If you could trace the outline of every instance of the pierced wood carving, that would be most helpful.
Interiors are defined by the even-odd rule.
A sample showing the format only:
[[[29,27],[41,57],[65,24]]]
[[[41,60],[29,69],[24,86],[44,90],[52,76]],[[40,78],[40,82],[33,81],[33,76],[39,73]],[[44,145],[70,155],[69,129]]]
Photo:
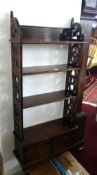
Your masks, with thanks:
[[[79,70],[74,70],[67,72],[66,85],[66,95],[77,95],[78,85],[79,74]]]
[[[76,114],[76,98],[70,98],[64,101],[64,116],[63,117],[68,121],[71,123],[74,123],[75,122]]]
[[[12,70],[13,74],[12,72],[13,80],[13,85],[14,91],[13,89],[14,105],[14,131],[17,136],[22,140],[23,138],[23,122],[22,105],[22,75],[21,73],[22,69],[21,65],[22,66],[21,62],[22,62],[21,56],[22,52],[22,48],[21,44],[17,43],[17,41],[20,41],[20,33],[19,24],[16,18],[13,17],[13,14],[11,14],[11,39],[12,41],[11,46],[12,62],[12,66],[13,72]]]
[[[67,71],[66,81],[66,85],[65,89],[66,91],[65,90],[66,95],[75,96],[79,95],[78,94],[78,87],[80,72],[80,70],[72,70],[68,72]],[[81,67],[82,61],[81,55],[82,49],[82,45],[80,44],[71,44],[69,45],[68,58],[68,67],[72,67],[70,68],[77,67]],[[72,121],[70,120],[74,121],[75,119],[76,108],[75,97],[74,99],[66,100],[64,103],[64,115],[68,120],[69,122],[69,120]],[[73,118],[74,116],[74,120]]]
[[[71,44],[69,45],[69,49],[68,54],[69,52],[68,57],[68,68],[69,66],[74,67],[80,67],[82,59],[81,58],[82,45],[78,44]]]
[[[71,44],[69,45],[68,58],[68,67],[72,67],[70,68],[76,67],[80,67],[82,62],[81,56],[82,46],[83,45],[77,44]],[[68,72],[67,71],[66,84],[66,95],[77,95],[78,87],[78,83],[80,72],[80,70],[73,70]]]

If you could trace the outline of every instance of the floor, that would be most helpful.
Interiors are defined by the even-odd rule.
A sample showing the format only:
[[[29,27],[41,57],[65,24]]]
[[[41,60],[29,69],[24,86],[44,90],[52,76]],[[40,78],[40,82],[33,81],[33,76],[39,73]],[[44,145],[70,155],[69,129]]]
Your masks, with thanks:
[[[65,167],[65,170],[69,170],[69,173],[71,173],[67,175],[89,175],[89,174],[82,166],[74,157],[69,151],[66,152],[57,157],[57,159],[61,164],[63,166],[63,170]],[[32,173],[29,175],[63,175],[63,174],[65,175],[65,173],[64,173],[61,171],[60,171],[54,167],[50,161],[48,161],[44,163],[39,166],[35,167],[32,169]],[[81,174],[76,174],[79,172]]]
[[[3,162],[1,154],[0,155],[0,175],[2,175],[3,169]]]

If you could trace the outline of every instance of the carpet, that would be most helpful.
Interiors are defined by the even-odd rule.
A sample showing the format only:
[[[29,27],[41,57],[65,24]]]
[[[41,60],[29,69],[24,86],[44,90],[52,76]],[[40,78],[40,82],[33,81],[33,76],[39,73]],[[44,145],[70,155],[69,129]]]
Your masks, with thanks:
[[[90,81],[90,78],[86,76],[85,79],[85,89],[87,89],[92,83],[93,85],[94,80],[95,82],[95,78],[96,77],[92,76]]]
[[[91,175],[97,175],[97,126],[96,117],[97,111],[97,107],[92,106],[87,104],[83,104],[82,109],[86,114],[86,123],[84,139],[85,141],[84,149],[82,151],[78,152],[77,149],[73,149],[72,152],[73,154],[76,158],[85,168]]]
[[[97,79],[95,79],[92,83],[92,85],[91,83],[89,87],[85,89],[83,96],[83,103],[90,104],[94,106],[97,106]]]

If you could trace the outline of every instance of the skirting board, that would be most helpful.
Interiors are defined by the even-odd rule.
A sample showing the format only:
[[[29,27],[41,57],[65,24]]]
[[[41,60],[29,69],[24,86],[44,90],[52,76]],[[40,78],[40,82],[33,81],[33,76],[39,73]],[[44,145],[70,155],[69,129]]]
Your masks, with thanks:
[[[0,152],[0,175],[3,175],[3,162],[2,157]]]
[[[20,166],[17,160],[15,159],[17,158],[14,158],[4,163],[4,175],[20,175],[22,171]]]

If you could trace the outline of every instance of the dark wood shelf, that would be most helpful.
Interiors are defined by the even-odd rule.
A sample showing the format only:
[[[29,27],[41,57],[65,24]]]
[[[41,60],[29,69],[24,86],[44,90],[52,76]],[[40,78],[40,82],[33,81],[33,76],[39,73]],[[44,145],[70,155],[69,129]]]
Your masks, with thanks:
[[[29,127],[24,129],[24,137],[25,143],[26,145],[30,145],[31,143],[33,144],[34,142],[34,144],[39,142],[47,140],[56,136],[58,136],[62,134],[67,133],[78,128],[77,126],[73,127],[69,127],[66,123],[64,119],[65,118],[60,118],[62,119],[58,119],[44,123]]]
[[[75,68],[77,67],[72,68],[70,67],[68,68],[67,64],[61,64],[63,65],[58,65],[44,66],[26,67],[23,68],[23,75],[32,75],[37,74],[50,73],[59,72],[63,72],[73,70],[78,70],[81,68]]]
[[[18,43],[23,44],[62,44],[60,45],[69,44],[88,44],[88,42],[82,41],[68,41],[54,40],[50,41],[48,40],[42,41],[44,40],[34,40],[30,38],[25,38],[20,40],[12,39],[8,41],[11,41],[11,43],[15,43],[20,44]]]
[[[35,106],[38,106],[43,104],[47,104],[53,102],[61,101],[69,98],[74,98],[77,96],[73,96],[69,97],[71,96],[66,96],[65,93],[65,91],[63,90],[59,91],[53,92],[42,94],[36,95],[25,97],[23,99],[23,108],[27,108]]]
[[[20,29],[22,34],[21,41],[22,44],[83,44],[87,42],[79,41],[62,41],[60,40],[60,36],[63,31],[64,28],[47,27],[37,26],[28,26],[20,25]]]
[[[46,40],[47,41],[39,40],[33,40],[32,38],[32,40],[28,38],[23,38],[25,39],[22,39],[20,43],[25,44],[86,44],[86,42],[78,41],[64,41],[56,40],[52,41]]]

